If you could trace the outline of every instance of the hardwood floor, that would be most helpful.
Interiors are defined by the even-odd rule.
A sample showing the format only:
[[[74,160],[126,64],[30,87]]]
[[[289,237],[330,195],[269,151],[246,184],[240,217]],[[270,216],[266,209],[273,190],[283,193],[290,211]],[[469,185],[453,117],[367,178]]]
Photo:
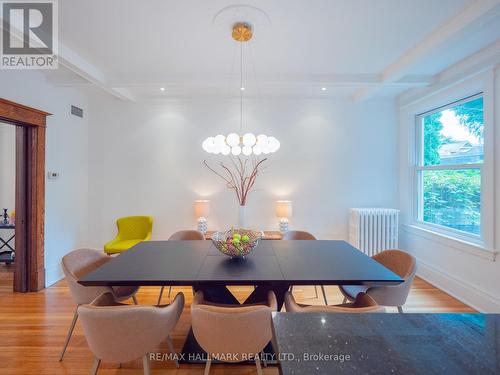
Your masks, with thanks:
[[[0,268],[0,374],[6,375],[15,374],[30,375],[77,374],[90,374],[93,356],[88,349],[80,324],[77,325],[63,362],[59,362],[58,358],[75,308],[64,280],[38,293],[18,294],[12,292],[12,273],[2,264]],[[405,308],[405,312],[473,312],[474,310],[424,281],[416,278]],[[192,297],[191,288],[173,288],[173,295],[180,291],[184,292],[187,301],[185,310],[173,334],[174,347],[179,352],[190,324],[189,308]],[[203,365],[181,365],[181,369],[176,369],[172,362],[152,362],[153,373],[169,375],[203,374]],[[142,374],[142,362],[139,360],[123,364],[121,370],[117,364],[103,363],[99,371],[101,375],[119,374],[123,375]],[[213,365],[210,375],[236,375],[255,374],[255,366],[229,365]],[[296,286],[293,293],[299,301],[310,304],[322,304],[322,299],[314,299],[314,288]],[[146,287],[139,291],[138,300],[140,304],[154,304],[158,296],[159,287]],[[326,286],[327,296],[330,304],[341,303],[342,297],[335,286]],[[239,299],[243,300],[251,291],[252,287],[235,287],[231,289]],[[262,371],[268,375],[278,375],[276,366],[269,366]],[[164,342],[157,350],[168,354],[167,346]],[[169,302],[165,295],[163,303]]]

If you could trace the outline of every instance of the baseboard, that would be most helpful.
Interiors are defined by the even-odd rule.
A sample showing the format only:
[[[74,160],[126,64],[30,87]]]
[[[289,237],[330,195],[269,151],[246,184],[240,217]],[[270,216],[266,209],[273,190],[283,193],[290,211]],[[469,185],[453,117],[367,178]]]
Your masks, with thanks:
[[[417,258],[417,263],[418,267],[416,275],[455,298],[475,309],[480,312],[485,313],[500,313],[500,300],[497,298],[481,290],[469,283],[458,279],[457,278],[423,262]]]
[[[46,268],[45,279],[45,287],[49,287],[64,278],[64,276],[61,268],[59,264],[57,264]]]

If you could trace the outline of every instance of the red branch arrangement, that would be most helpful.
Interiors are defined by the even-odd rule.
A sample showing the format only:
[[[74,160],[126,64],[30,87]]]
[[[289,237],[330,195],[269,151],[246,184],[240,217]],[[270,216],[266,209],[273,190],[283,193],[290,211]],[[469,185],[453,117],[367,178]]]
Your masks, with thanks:
[[[222,162],[220,162],[220,172],[213,168],[204,160],[205,166],[216,175],[224,180],[228,188],[235,191],[240,205],[242,206],[246,205],[248,195],[252,189],[259,173],[262,169],[262,165],[267,159],[258,160],[256,157],[252,159],[251,165],[250,166],[247,159],[243,160],[239,157],[236,158],[230,157],[232,166],[227,166]]]

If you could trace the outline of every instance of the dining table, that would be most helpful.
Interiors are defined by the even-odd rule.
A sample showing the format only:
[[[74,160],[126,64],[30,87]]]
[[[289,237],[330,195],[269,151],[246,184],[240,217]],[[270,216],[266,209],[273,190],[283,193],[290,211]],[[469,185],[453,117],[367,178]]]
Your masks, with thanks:
[[[192,286],[194,291],[203,291],[205,300],[215,303],[239,305],[241,304],[227,287],[238,285],[249,285],[255,287],[243,304],[248,304],[266,301],[269,290],[275,293],[278,305],[278,312],[282,308],[286,291],[293,285],[364,285],[371,286],[396,285],[404,281],[399,276],[343,240],[282,241],[261,241],[252,253],[243,258],[231,258],[219,252],[211,241],[144,241],[117,256],[81,278],[78,283],[87,286]],[[184,361],[192,363],[203,362],[203,352],[190,329],[182,351]],[[271,344],[267,346],[266,352],[272,352]]]

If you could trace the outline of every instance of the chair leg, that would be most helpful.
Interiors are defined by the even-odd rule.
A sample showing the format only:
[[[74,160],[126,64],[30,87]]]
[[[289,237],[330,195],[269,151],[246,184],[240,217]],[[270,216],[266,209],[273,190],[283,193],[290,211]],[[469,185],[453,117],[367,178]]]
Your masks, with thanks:
[[[169,350],[171,354],[176,356],[177,353],[175,351],[172,340],[169,334],[167,337],[167,342],[169,349]],[[175,361],[176,367],[179,368],[179,363],[176,357]]]
[[[157,305],[160,305],[161,300],[164,289],[164,286],[162,286],[160,290],[160,293],[158,298]]]
[[[321,288],[324,300],[326,306],[328,306],[328,303],[326,295],[325,289],[323,285],[321,285]]]
[[[70,326],[65,343],[62,351],[60,355],[59,361],[62,361],[66,350],[70,340],[75,326],[78,318],[78,305],[77,308],[75,310],[71,325]]]
[[[266,355],[263,351],[260,353],[262,360],[262,366],[265,368],[267,368],[267,359]]]
[[[257,371],[257,373],[258,375],[262,375],[262,370],[261,366],[260,359],[257,355],[255,358],[255,363]]]
[[[211,363],[211,358],[208,358],[206,362],[205,370],[204,371],[204,375],[209,375]]]
[[[98,371],[100,364],[101,360],[96,357],[94,357],[94,362],[91,371],[91,375],[96,375]]]
[[[315,297],[317,300],[318,296],[318,292],[317,285],[314,286],[315,290]]]
[[[147,354],[142,357],[143,361],[143,367],[144,375],[151,375],[150,364],[149,359]]]
[[[343,302],[343,304],[347,303],[347,297],[344,297],[343,300],[342,304]]]
[[[137,299],[135,295],[134,296],[133,294],[132,299],[135,305],[138,305],[138,303]]]
[[[169,286],[168,298],[172,297],[171,296],[172,286]]]
[[[402,306],[397,306],[398,311],[399,313],[403,313],[403,311]]]

